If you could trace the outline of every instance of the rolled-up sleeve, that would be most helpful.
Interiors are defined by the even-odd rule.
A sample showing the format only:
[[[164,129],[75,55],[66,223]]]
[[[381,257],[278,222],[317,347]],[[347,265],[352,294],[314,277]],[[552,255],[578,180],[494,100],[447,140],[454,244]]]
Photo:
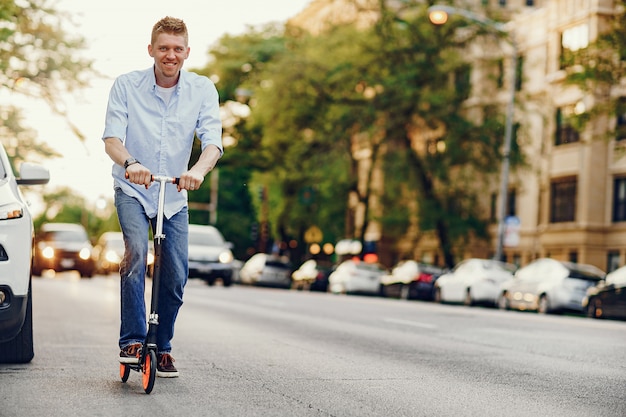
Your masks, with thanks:
[[[105,127],[102,139],[114,137],[124,140],[126,136],[128,121],[128,111],[126,91],[122,84],[122,82],[118,77],[110,90],[105,119]]]
[[[205,89],[207,92],[201,106],[198,118],[198,123],[196,133],[200,141],[202,150],[211,144],[217,146],[223,155],[222,134],[222,126],[219,108],[219,96],[216,88],[212,82],[205,78],[198,79],[201,88]]]

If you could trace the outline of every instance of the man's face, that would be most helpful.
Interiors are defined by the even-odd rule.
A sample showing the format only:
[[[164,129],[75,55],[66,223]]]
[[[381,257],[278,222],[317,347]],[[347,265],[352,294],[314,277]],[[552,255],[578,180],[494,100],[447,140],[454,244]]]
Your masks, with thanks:
[[[159,79],[159,76],[167,78],[177,77],[179,72],[183,65],[184,60],[188,58],[190,49],[187,45],[184,36],[162,33],[157,36],[156,41],[152,44],[148,45],[148,49],[150,56],[154,58],[156,72]]]

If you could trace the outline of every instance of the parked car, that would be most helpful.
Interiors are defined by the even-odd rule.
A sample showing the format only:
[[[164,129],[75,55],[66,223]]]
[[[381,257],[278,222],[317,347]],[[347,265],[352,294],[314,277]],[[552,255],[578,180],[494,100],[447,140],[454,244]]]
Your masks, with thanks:
[[[597,285],[588,288],[582,303],[588,317],[597,318],[608,318],[626,320],[626,265],[606,275],[604,280],[600,281]]]
[[[292,289],[316,291],[326,292],[328,288],[328,279],[329,275],[333,269],[333,264],[329,261],[322,261],[314,259],[310,259],[306,261],[297,269],[292,274],[292,280],[291,287]]]
[[[440,276],[435,283],[435,301],[445,303],[462,303],[466,305],[482,304],[494,306],[500,293],[500,287],[502,283],[512,278],[516,269],[515,265],[488,259],[471,258],[460,262],[449,272]]]
[[[549,258],[540,258],[519,269],[516,273],[514,278],[504,283],[501,287],[498,304],[501,309],[531,310],[541,313],[556,313],[566,311],[583,312],[582,301],[588,288],[595,285],[607,275],[596,266],[560,261]]]
[[[293,267],[289,260],[285,257],[273,254],[257,253],[245,262],[239,273],[241,284],[264,286],[287,288],[291,288],[291,276]]]
[[[33,251],[34,230],[29,206],[18,186],[25,185],[46,184],[49,180],[49,170],[39,166],[23,162],[20,167],[20,177],[16,178],[4,148],[0,142],[0,363],[29,363],[34,355],[32,312],[31,268]]]
[[[226,242],[223,236],[219,230],[213,226],[189,224],[189,236],[188,240],[189,244],[189,277],[196,277],[204,279],[210,285],[214,285],[217,279],[221,280],[224,286],[230,286],[233,281],[234,257],[231,250],[232,246],[231,242]]]
[[[405,260],[398,263],[392,270],[390,274],[383,275],[381,279],[381,290],[383,296],[405,299],[434,300],[435,289],[434,285],[436,281],[445,271],[441,268],[412,260]]]
[[[85,229],[81,224],[65,223],[48,223],[42,225],[36,237],[35,253],[34,257],[33,270],[33,275],[41,275],[43,270],[51,269],[57,272],[76,270],[80,273],[81,277],[86,277],[91,278],[95,272],[96,263],[93,254],[93,248]]]
[[[96,273],[106,274],[119,272],[119,267],[125,251],[123,236],[122,232],[114,232],[110,231],[102,234],[96,243],[94,250],[94,256],[96,260]]]
[[[342,294],[362,294],[379,295],[381,290],[381,281],[382,277],[387,271],[382,265],[375,263],[370,263],[355,259],[343,261],[329,276],[329,291],[333,293]]]

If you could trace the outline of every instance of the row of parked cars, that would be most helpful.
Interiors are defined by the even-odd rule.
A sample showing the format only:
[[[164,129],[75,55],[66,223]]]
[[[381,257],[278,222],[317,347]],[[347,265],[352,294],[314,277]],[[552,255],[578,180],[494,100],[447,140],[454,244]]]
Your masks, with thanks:
[[[339,294],[361,294],[459,304],[492,306],[505,310],[533,311],[544,314],[552,314],[569,312],[583,314],[596,318],[626,319],[626,266],[608,274],[594,266],[561,261],[549,258],[540,258],[519,269],[514,265],[487,259],[466,259],[450,270],[410,260],[402,261],[389,271],[379,264],[350,259],[335,265],[322,261],[310,259],[294,270],[287,259],[267,254],[257,254],[244,264],[239,274],[241,283],[317,291],[326,291]]]

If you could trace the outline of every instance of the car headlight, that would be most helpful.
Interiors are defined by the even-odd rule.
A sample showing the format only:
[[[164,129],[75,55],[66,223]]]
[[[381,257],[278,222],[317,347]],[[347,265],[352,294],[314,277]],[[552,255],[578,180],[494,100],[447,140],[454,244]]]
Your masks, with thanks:
[[[79,257],[84,260],[86,260],[90,258],[91,256],[91,252],[89,248],[82,248],[80,252],[79,253]]]
[[[47,259],[53,259],[54,257],[54,248],[53,248],[49,246],[45,246],[41,253],[43,257]]]
[[[221,264],[222,263],[228,263],[232,262],[234,258],[232,252],[230,251],[225,251],[221,253],[220,254],[218,258]]]
[[[14,219],[23,217],[24,213],[23,207],[17,203],[10,203],[0,207],[0,220]]]
[[[111,263],[118,263],[120,262],[120,258],[117,253],[113,250],[110,250],[106,252],[105,257],[106,260]]]

